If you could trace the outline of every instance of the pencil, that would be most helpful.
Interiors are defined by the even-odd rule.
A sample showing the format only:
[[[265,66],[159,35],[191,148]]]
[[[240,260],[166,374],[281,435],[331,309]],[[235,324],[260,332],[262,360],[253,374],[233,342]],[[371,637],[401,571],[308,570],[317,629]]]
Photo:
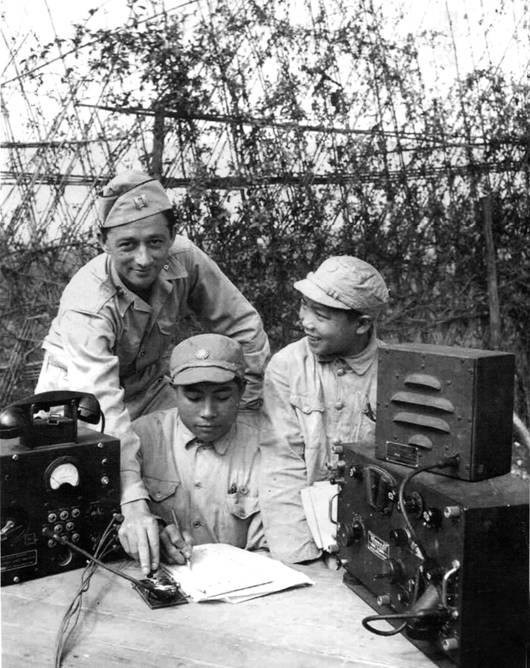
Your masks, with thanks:
[[[175,512],[173,508],[172,507],[171,512],[173,523],[176,527],[178,531],[182,534],[178,520]],[[185,556],[186,565],[187,565],[190,570],[191,568],[191,560],[190,558]]]

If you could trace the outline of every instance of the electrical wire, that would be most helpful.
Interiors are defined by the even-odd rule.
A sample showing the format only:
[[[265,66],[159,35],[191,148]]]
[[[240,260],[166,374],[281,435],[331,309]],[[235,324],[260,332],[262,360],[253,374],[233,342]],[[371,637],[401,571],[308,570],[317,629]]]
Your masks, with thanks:
[[[398,497],[399,505],[406,525],[410,533],[411,538],[417,546],[424,560],[428,560],[428,556],[422,543],[418,538],[415,530],[411,522],[406,508],[405,497],[405,491],[406,487],[412,478],[422,472],[440,468],[446,468],[457,465],[459,458],[457,454],[453,456],[447,457],[437,463],[421,467],[410,472],[402,481],[399,488]]]
[[[81,578],[81,584],[62,618],[56,638],[55,647],[55,659],[54,664],[55,668],[60,668],[64,652],[65,645],[78,623],[82,606],[82,602],[83,594],[87,592],[91,579],[95,572],[98,566],[97,562],[91,559],[83,571]],[[99,541],[93,556],[98,560],[104,557],[113,547],[116,536],[115,531],[116,525],[120,523],[122,517],[115,514],[110,521],[104,531]]]
[[[405,628],[409,621],[406,621],[398,627],[389,631],[378,630],[371,626],[371,622],[385,620],[383,621],[404,619],[406,620],[422,618],[439,617],[440,613],[438,610],[418,610],[420,611],[412,612],[393,613],[382,615],[373,615],[362,619],[362,626],[376,635],[383,636],[390,636],[398,634]]]

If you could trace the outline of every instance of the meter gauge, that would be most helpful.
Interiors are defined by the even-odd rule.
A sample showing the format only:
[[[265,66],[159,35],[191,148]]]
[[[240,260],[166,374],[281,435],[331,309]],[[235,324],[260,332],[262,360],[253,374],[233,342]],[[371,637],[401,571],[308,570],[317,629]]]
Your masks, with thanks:
[[[52,461],[45,470],[44,476],[46,485],[48,489],[55,491],[65,485],[75,488],[79,486],[80,482],[80,477],[79,470],[76,464],[76,459],[69,457],[61,457]]]

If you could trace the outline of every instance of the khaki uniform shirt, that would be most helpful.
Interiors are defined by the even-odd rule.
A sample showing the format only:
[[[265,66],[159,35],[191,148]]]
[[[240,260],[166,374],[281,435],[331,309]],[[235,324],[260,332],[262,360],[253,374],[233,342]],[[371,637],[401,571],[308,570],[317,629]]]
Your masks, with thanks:
[[[245,549],[257,549],[266,547],[261,518],[258,507],[258,492],[257,483],[259,459],[258,434],[259,411],[241,411],[228,433],[216,442],[206,444],[197,439],[180,420],[177,408],[149,414],[134,421],[132,425],[141,442],[140,454],[143,479],[149,494],[149,504],[152,512],[168,523],[172,522],[171,510],[175,511],[182,529],[189,530],[195,544],[223,542]]]
[[[210,331],[230,336],[242,343],[247,369],[247,386],[242,405],[252,404],[260,399],[262,374],[270,352],[268,340],[258,313],[210,258],[186,238],[177,236],[168,258],[155,283],[149,305],[121,282],[108,255],[102,254],[90,261],[75,274],[63,292],[58,312],[43,343],[46,355],[36,391],[63,389],[91,392],[98,398],[106,420],[106,432],[121,439],[122,503],[148,497],[141,479],[138,459],[139,439],[130,428],[131,420],[152,410],[172,406],[171,390],[163,378],[166,368],[166,359],[178,335],[179,321],[190,312],[196,314]]]
[[[328,479],[329,473],[326,463],[334,464],[339,457],[332,452],[332,446],[342,443],[374,439],[377,371],[377,341],[374,334],[367,348],[357,356],[348,358],[335,357],[320,361],[310,349],[305,338],[290,344],[273,356],[265,373],[264,392],[264,419],[260,439],[260,447],[262,454],[262,471],[260,483],[260,502],[267,539],[272,556],[292,563],[316,558],[321,554],[313,540],[305,518],[300,495],[300,490],[316,481]]]

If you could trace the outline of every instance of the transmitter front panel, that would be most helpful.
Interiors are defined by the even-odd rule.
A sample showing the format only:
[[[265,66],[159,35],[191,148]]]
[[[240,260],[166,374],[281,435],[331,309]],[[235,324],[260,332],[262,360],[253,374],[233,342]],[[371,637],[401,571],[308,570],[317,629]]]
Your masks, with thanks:
[[[120,446],[118,440],[85,428],[77,436],[77,442],[53,444],[31,450],[22,446],[17,439],[0,440],[1,512],[1,585],[10,584],[84,566],[86,561],[83,556],[54,540],[50,533],[60,534],[92,555],[105,528],[115,513],[119,513],[120,471]]]
[[[338,538],[340,560],[350,576],[361,583],[372,595],[372,604],[382,615],[384,611],[411,613],[406,631],[410,638],[429,641],[461,666],[472,668],[497,667],[489,659],[512,652],[522,653],[528,638],[528,487],[526,482],[509,474],[481,482],[472,483],[423,472],[411,479],[401,491],[405,514],[400,501],[400,487],[410,468],[376,460],[373,446],[365,443],[345,446],[339,463]],[[427,610],[428,615],[416,617],[412,615],[419,610]]]

